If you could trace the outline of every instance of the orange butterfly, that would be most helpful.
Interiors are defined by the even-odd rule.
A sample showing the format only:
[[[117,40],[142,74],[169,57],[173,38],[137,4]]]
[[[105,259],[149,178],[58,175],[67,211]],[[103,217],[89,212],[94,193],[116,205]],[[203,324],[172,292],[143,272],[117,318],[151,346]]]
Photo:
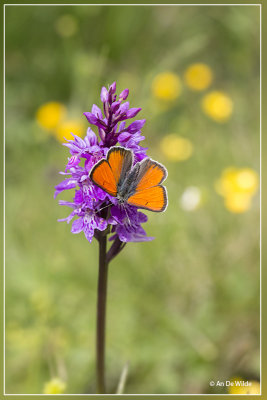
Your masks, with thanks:
[[[133,167],[133,153],[131,150],[116,146],[110,148],[107,154],[107,158],[99,161],[92,169],[90,173],[91,180],[99,187],[112,196],[118,199],[119,204],[126,204],[156,212],[165,211],[168,203],[166,188],[160,184],[167,178],[167,171],[165,167],[157,162],[148,158],[136,163]]]

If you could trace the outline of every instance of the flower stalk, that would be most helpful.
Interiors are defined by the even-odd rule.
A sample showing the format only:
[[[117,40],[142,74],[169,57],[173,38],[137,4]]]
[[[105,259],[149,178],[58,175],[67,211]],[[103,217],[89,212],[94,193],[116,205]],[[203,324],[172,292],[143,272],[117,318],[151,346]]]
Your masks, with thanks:
[[[106,394],[105,375],[105,338],[106,316],[107,293],[108,277],[108,269],[110,261],[125,247],[126,243],[121,242],[118,238],[116,238],[108,251],[107,250],[107,232],[100,232],[96,236],[99,243],[99,268],[98,279],[97,302],[97,320],[96,343],[96,372],[97,394]]]
[[[107,286],[108,274],[108,264],[106,255],[107,243],[107,237],[105,233],[100,235],[98,240],[99,242],[99,271],[98,280],[97,303],[97,323],[96,346],[96,362],[97,384],[97,394],[106,394],[105,381],[105,335],[106,313]]]

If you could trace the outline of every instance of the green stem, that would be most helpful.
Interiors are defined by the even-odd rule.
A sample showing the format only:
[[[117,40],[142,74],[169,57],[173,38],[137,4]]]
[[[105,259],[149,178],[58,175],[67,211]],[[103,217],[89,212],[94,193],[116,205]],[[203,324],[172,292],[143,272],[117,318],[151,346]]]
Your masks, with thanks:
[[[97,386],[97,394],[106,394],[105,385],[105,331],[106,309],[107,286],[108,270],[108,266],[106,254],[107,244],[107,237],[104,233],[104,235],[99,237],[99,268],[98,285],[97,308],[97,324],[96,347],[96,352]]]

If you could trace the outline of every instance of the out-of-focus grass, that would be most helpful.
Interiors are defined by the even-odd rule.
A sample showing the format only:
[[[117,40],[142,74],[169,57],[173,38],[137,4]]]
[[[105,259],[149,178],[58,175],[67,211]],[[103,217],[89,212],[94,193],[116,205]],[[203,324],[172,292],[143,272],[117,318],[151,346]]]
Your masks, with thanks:
[[[97,275],[97,243],[90,245],[82,235],[72,235],[68,224],[55,222],[70,212],[53,200],[53,188],[60,180],[58,171],[63,170],[68,151],[38,126],[34,116],[40,105],[49,101],[61,101],[67,108],[71,118],[78,119],[95,103],[99,105],[100,87],[116,79],[119,89],[130,88],[130,105],[143,108],[140,117],[148,119],[143,131],[150,156],[165,164],[169,172],[168,181],[169,207],[163,215],[150,213],[146,231],[156,240],[148,243],[130,243],[110,265],[107,325],[107,376],[109,390],[114,392],[123,366],[129,360],[129,372],[125,393],[192,393],[223,392],[221,388],[209,389],[210,379],[224,380],[237,375],[259,378],[259,218],[258,196],[254,197],[251,209],[239,215],[230,213],[214,189],[214,183],[228,166],[259,168],[259,9],[255,7],[40,7],[6,7],[6,393],[42,393],[45,383],[57,375],[67,384],[66,393],[93,393],[95,389],[94,362],[96,289]],[[219,124],[204,114],[201,108],[202,97],[210,90],[222,90],[230,96],[234,104],[234,112],[228,122]],[[151,86],[156,74],[167,71],[178,74],[182,83],[182,93],[172,104],[163,103],[152,95]],[[162,153],[160,142],[165,135],[173,133],[183,136],[192,142],[194,149],[192,157],[183,162],[172,162]],[[185,86],[183,76],[187,67],[194,62],[204,62],[210,66],[214,75],[212,86],[203,92],[194,92]],[[205,194],[203,203],[199,209],[189,214],[180,207],[180,199],[185,188],[192,185],[202,188]],[[60,198],[72,198],[70,193]]]

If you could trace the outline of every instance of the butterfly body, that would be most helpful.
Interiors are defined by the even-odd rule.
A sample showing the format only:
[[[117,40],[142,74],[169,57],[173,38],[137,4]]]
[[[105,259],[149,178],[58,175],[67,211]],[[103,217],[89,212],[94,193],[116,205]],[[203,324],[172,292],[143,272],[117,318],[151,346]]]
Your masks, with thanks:
[[[165,187],[160,184],[167,178],[167,171],[164,166],[157,162],[148,158],[136,163],[133,167],[133,161],[134,157],[131,150],[116,146],[111,148],[107,154],[107,158],[99,161],[92,169],[90,173],[91,180],[98,186],[111,195],[117,198],[120,205],[127,204],[157,212],[165,211],[167,204],[167,192]]]
[[[126,175],[125,179],[118,183],[117,192],[117,197],[120,203],[124,203],[129,197],[135,193],[136,187],[136,179],[138,175],[139,165],[139,163],[133,167],[133,169]]]

